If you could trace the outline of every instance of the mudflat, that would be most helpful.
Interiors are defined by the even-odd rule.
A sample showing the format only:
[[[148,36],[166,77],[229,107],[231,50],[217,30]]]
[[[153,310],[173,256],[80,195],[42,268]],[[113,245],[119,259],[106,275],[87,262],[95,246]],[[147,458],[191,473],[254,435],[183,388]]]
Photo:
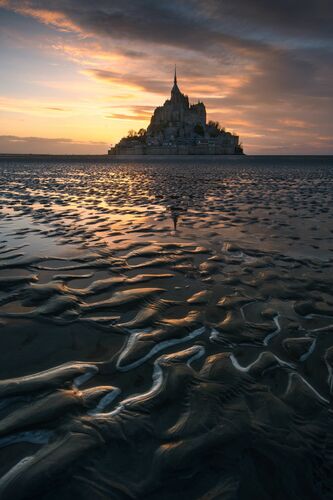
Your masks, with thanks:
[[[7,499],[222,499],[331,499],[333,490],[333,420],[332,405],[333,377],[333,157],[259,157],[142,161],[78,158],[2,158],[0,167],[0,499]]]

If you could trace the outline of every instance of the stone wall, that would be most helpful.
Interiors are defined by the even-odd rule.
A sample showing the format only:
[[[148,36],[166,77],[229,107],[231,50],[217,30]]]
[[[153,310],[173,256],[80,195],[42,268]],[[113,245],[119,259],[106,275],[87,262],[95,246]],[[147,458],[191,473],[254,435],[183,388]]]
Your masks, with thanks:
[[[210,143],[206,144],[182,145],[144,146],[146,145],[133,147],[117,146],[109,150],[109,155],[131,155],[135,156],[142,155],[231,155],[236,154],[236,148],[237,144],[230,142],[225,144]]]

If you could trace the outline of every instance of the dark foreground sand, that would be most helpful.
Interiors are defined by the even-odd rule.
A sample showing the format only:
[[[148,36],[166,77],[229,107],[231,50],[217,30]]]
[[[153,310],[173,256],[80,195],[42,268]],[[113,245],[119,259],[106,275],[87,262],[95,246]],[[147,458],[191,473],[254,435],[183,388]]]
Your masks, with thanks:
[[[38,159],[0,159],[0,498],[6,500],[33,499],[229,499],[283,500],[333,499],[333,425],[332,402],[333,380],[333,162],[331,158],[237,158],[214,161],[127,163]]]

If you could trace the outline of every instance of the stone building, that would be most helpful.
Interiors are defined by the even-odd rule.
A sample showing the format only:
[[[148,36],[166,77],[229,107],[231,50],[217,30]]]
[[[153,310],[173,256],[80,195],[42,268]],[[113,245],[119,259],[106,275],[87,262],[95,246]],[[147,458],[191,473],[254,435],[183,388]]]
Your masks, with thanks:
[[[239,143],[239,137],[221,129],[216,122],[206,123],[206,109],[204,103],[190,104],[188,96],[184,95],[180,90],[177,83],[177,75],[175,69],[174,82],[170,97],[163,105],[156,108],[152,116],[147,130],[142,133],[124,138],[114,147],[109,150],[109,154],[114,155],[200,155],[243,154],[242,148]]]

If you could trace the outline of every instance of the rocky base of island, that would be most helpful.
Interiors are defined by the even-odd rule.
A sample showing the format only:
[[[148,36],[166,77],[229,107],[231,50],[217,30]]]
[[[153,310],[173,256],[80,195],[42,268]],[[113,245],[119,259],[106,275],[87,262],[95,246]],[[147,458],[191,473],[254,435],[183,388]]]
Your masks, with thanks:
[[[240,155],[244,155],[243,150],[239,148],[226,147],[217,145],[205,144],[183,145],[149,146],[137,144],[139,145],[119,146],[112,148],[108,151],[108,155],[119,156],[185,156],[201,156]]]

